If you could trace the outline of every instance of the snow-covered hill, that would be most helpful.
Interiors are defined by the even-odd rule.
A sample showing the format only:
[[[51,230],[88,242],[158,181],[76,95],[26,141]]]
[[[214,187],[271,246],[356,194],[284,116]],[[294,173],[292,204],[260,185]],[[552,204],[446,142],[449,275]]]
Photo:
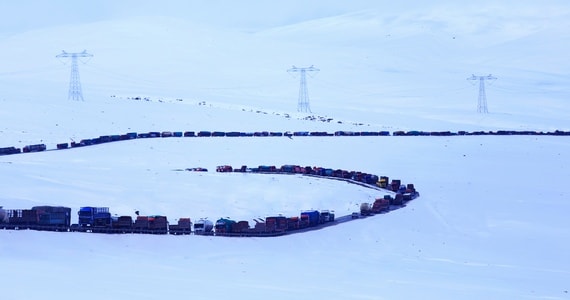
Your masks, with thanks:
[[[301,164],[365,171],[415,184],[422,197],[390,213],[306,233],[275,238],[226,238],[186,236],[111,235],[0,230],[0,261],[8,274],[2,278],[3,299],[23,299],[51,296],[61,287],[61,299],[137,298],[145,299],[190,297],[272,299],[325,297],[335,299],[408,299],[412,298],[469,299],[568,299],[570,287],[568,196],[570,139],[551,136],[387,137],[183,138],[134,140],[59,151],[0,156],[0,207],[21,209],[40,204],[78,207],[92,205],[109,206],[116,214],[164,214],[171,217],[250,219],[280,213],[293,215],[304,209],[334,209],[338,214],[351,213],[361,203],[383,194],[362,187],[304,177],[214,173],[215,165]],[[357,1],[354,9],[330,8],[337,13],[248,29],[166,16],[133,16],[67,26],[41,28],[0,38],[0,51],[5,59],[0,72],[0,147],[44,143],[53,149],[56,143],[128,132],[207,130],[235,131],[438,130],[570,130],[566,68],[568,5],[561,1],[492,4],[486,3],[474,11],[448,4],[424,5],[409,10],[396,6],[386,10]],[[86,102],[66,100],[70,66],[54,58],[63,50],[71,52],[86,49],[95,57],[79,67]],[[285,72],[292,65],[313,65],[322,71],[307,80],[314,115],[333,119],[329,122],[307,120],[307,114],[296,112],[299,78]],[[495,74],[499,79],[486,88],[490,114],[477,114],[477,88],[465,79],[472,74]],[[207,173],[173,171],[189,167],[206,167]]]

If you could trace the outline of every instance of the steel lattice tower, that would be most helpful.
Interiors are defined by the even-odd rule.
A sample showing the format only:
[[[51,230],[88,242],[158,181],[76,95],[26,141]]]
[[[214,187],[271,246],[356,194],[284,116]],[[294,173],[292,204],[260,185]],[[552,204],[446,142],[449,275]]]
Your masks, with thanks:
[[[486,76],[477,76],[473,75],[470,77],[466,79],[469,80],[479,80],[479,87],[478,106],[478,110],[477,108],[478,113],[488,113],[485,88],[485,80],[494,80],[498,79],[490,74]]]
[[[286,71],[291,72],[300,72],[300,85],[298,101],[297,111],[302,112],[311,112],[309,103],[309,99],[307,86],[306,79],[306,72],[316,72],[320,71],[320,70],[311,65],[310,67],[305,67],[299,68],[294,66],[290,69]]]
[[[78,57],[93,57],[93,55],[88,53],[84,50],[83,52],[77,53],[68,53],[64,51],[60,54],[55,57],[60,58],[66,58],[71,57],[71,70],[69,88],[68,99],[79,100],[84,101],[80,80],[78,68]]]

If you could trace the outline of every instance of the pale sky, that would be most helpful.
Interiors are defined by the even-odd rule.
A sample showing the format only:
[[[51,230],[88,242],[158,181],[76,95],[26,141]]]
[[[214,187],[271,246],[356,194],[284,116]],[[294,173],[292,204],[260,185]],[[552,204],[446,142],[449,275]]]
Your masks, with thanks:
[[[80,23],[135,16],[156,15],[170,16],[191,19],[200,22],[219,24],[223,26],[234,26],[250,28],[281,25],[321,17],[336,15],[351,11],[365,9],[371,6],[378,6],[378,2],[369,0],[337,1],[305,1],[299,0],[277,1],[247,0],[236,1],[226,0],[196,0],[192,1],[168,0],[159,1],[121,0],[78,1],[58,0],[45,1],[39,0],[25,0],[21,1],[1,1],[0,6],[0,33],[15,33],[38,28]]]
[[[0,34],[4,36],[35,29],[55,26],[66,25],[137,16],[166,16],[182,18],[211,25],[237,27],[245,29],[255,29],[286,25],[297,22],[371,9],[390,14],[428,9],[435,6],[449,4],[456,5],[457,2],[449,0],[428,1],[404,0],[395,2],[387,0],[316,0],[312,1],[302,0],[241,0],[237,1],[231,0],[110,0],[84,1],[52,0],[51,1],[37,0],[6,1],[0,1]],[[476,7],[475,3],[460,4],[467,9],[472,6]]]
[[[84,1],[52,0],[51,1],[37,0],[6,1],[0,1],[0,34],[4,36],[40,28],[138,16],[167,16],[181,18],[212,25],[236,27],[247,29],[256,29],[289,24],[312,19],[332,16],[369,9],[374,9],[382,13],[398,15],[403,12],[420,11],[440,6],[452,6],[466,12],[485,6],[491,9],[497,5],[510,6],[514,9],[526,7],[538,14],[545,14],[544,7],[550,7],[552,12],[567,10],[570,5],[567,0],[548,0],[539,2],[532,0],[503,0],[499,2],[490,0],[482,0],[474,2],[459,2],[451,0],[422,1],[412,0],[391,1],[387,0],[313,0],[241,0],[237,1],[231,0],[110,0]]]

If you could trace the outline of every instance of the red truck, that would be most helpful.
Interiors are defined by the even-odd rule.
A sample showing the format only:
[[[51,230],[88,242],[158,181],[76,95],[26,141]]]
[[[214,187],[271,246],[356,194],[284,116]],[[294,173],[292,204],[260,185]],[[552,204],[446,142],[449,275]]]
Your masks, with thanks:
[[[177,224],[169,225],[169,233],[173,235],[181,235],[190,234],[191,232],[192,227],[192,223],[190,218],[180,218]]]
[[[390,209],[390,202],[391,196],[387,195],[382,198],[377,198],[373,204],[371,210],[372,213],[376,214],[389,211]]]

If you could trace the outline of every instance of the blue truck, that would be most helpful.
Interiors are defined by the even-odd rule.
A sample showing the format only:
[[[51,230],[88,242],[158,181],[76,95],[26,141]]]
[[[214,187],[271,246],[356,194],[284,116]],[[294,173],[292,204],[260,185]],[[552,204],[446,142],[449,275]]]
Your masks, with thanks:
[[[301,228],[317,226],[320,222],[320,212],[316,210],[311,210],[309,211],[305,211],[301,212],[300,219],[300,224],[299,224]]]
[[[54,227],[55,228],[60,227],[64,229],[70,227],[71,212],[71,208],[58,206],[36,206],[31,209],[36,212],[38,222],[36,223],[40,226]]]
[[[79,217],[78,216],[78,221],[79,227],[86,229],[90,227],[102,227],[106,228],[110,227],[112,222],[111,215],[108,207],[81,207],[78,213]]]

